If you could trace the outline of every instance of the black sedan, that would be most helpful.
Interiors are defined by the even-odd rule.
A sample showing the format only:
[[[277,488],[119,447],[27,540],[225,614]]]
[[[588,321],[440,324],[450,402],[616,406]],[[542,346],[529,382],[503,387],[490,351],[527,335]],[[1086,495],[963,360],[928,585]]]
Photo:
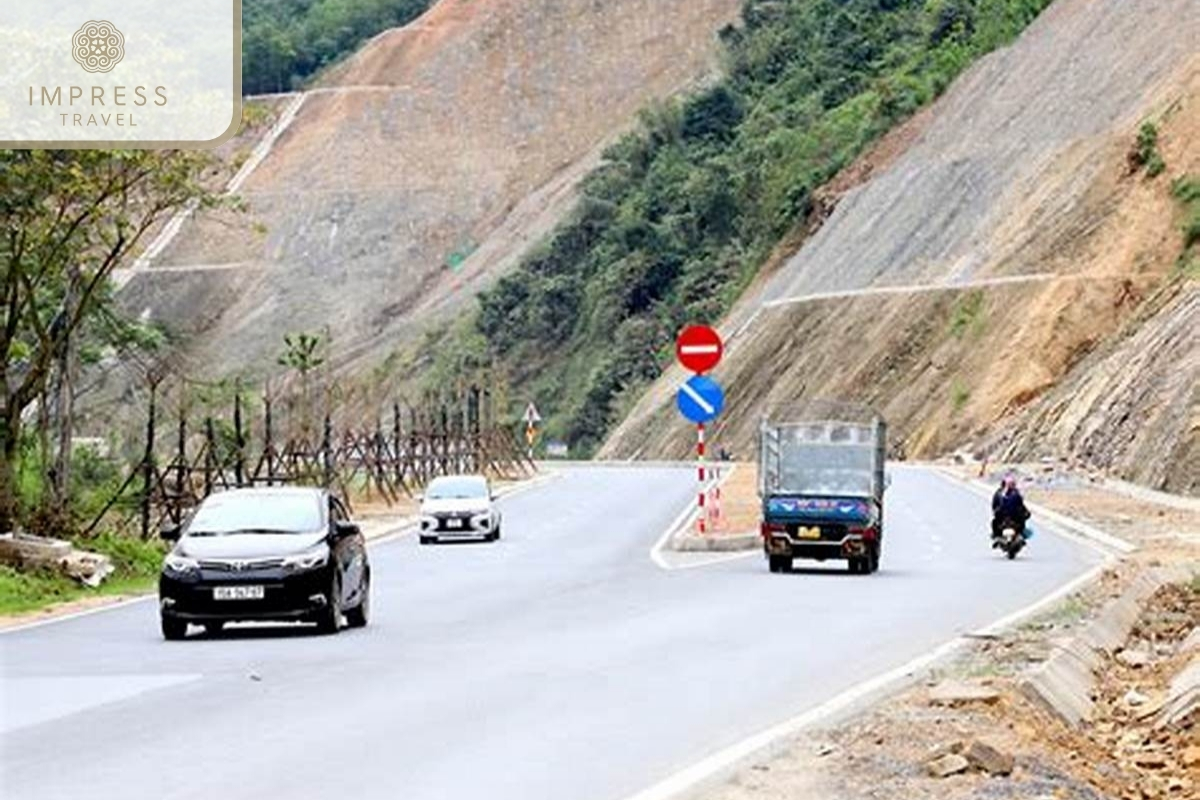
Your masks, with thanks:
[[[219,632],[226,622],[257,620],[315,622],[322,632],[335,633],[344,623],[352,627],[364,627],[368,622],[370,571],[364,537],[339,500],[320,488],[242,488],[212,495],[203,501],[184,528],[165,528],[162,537],[177,542],[164,561],[159,587],[162,635],[168,640],[184,639],[190,623],[202,625],[211,633]]]

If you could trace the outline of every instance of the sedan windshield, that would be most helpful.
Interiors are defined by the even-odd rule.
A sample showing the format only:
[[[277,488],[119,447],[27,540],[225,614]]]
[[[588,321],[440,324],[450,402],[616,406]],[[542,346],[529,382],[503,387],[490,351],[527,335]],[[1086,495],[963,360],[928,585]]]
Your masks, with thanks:
[[[307,493],[230,492],[211,496],[204,501],[194,516],[188,529],[188,535],[218,535],[234,533],[310,533],[321,529],[324,523],[319,495]]]
[[[426,492],[426,497],[433,500],[452,499],[479,499],[488,497],[487,483],[483,478],[472,476],[464,476],[460,477],[442,477],[431,482]]]

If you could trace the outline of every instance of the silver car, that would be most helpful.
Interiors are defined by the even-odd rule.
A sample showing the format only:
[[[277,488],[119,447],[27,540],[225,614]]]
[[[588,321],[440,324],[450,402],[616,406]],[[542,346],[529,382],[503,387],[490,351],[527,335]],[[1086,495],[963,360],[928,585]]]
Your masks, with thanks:
[[[421,502],[419,540],[422,545],[444,540],[471,540],[496,541],[501,535],[501,515],[487,479],[478,475],[439,476],[429,483]]]

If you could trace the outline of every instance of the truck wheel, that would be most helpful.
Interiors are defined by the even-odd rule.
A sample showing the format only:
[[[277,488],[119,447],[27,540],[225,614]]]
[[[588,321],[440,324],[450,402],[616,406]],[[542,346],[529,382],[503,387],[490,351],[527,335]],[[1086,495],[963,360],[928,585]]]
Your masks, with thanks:
[[[848,561],[848,569],[851,574],[865,574],[867,571],[867,560],[860,557],[851,557]]]
[[[782,555],[769,555],[769,568],[772,573],[786,573],[791,571],[792,564],[792,560],[790,556]]]
[[[867,562],[867,573],[872,574],[878,571],[880,564],[881,550],[880,546],[877,542],[871,549]]]

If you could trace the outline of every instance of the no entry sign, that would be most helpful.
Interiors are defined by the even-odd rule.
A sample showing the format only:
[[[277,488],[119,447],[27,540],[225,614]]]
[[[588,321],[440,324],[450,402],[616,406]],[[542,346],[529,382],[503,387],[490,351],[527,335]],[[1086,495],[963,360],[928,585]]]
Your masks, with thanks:
[[[695,325],[685,328],[679,336],[676,343],[676,354],[681,365],[692,372],[701,373],[708,372],[718,364],[723,352],[723,345],[719,334],[713,328],[706,326]]]

